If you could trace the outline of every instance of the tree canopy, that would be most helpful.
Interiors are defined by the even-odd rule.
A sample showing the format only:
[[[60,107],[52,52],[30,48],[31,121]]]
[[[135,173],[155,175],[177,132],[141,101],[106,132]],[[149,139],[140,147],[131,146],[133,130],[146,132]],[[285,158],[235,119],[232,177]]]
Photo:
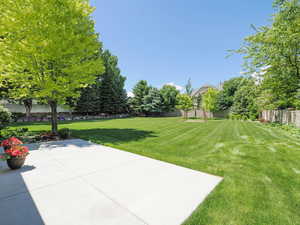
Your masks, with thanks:
[[[230,109],[234,102],[234,97],[237,90],[245,83],[244,79],[246,79],[243,77],[234,77],[236,78],[232,78],[224,82],[223,85],[222,89],[217,96],[216,105],[217,103],[216,110],[220,111]]]
[[[258,107],[257,103],[258,91],[258,87],[253,79],[247,79],[245,84],[238,89],[235,94],[233,104],[231,110],[231,114],[234,115],[239,115],[240,118],[247,119],[251,119],[253,120],[257,118],[258,114]]]
[[[177,108],[184,111],[184,115],[186,119],[187,117],[188,110],[189,112],[193,107],[194,106],[193,103],[192,97],[187,94],[180,94],[178,95],[177,96]]]
[[[202,99],[202,107],[205,111],[214,112],[217,110],[217,102],[218,90],[214,88],[210,88],[203,94]]]
[[[0,26],[0,34],[3,38],[0,39],[0,62],[1,80],[4,80],[12,85],[15,93],[19,95],[27,95],[30,88],[30,96],[50,104],[52,111],[52,131],[56,134],[57,128],[56,107],[58,103],[64,103],[68,97],[78,97],[80,94],[80,88],[84,87],[94,82],[96,74],[101,74],[104,70],[99,52],[101,45],[95,32],[94,27],[94,23],[90,16],[93,11],[87,0],[8,0],[0,2],[0,11],[2,12]]]
[[[165,85],[160,89],[160,93],[162,98],[163,103],[162,107],[162,111],[166,112],[170,112],[175,110],[176,106],[176,100],[177,96],[180,92],[174,86],[170,85]]]
[[[118,58],[110,53],[107,49],[101,55],[104,67],[104,73],[96,75],[96,79],[94,83],[89,85],[88,87],[82,89],[80,98],[76,101],[75,108],[75,112],[92,113],[101,113],[114,114],[123,113],[127,111],[127,96],[126,92],[124,88],[126,78],[121,75],[121,71],[118,67]]]
[[[157,114],[155,115],[165,112],[173,112],[176,108],[177,96],[179,95],[179,91],[174,86],[170,85],[165,85],[160,89],[152,87],[148,85],[147,81],[141,80],[134,86],[133,91],[134,97],[129,99],[129,103],[133,112],[137,114],[144,114],[148,115]]]
[[[270,102],[265,102],[264,106],[268,108],[272,107],[276,109],[294,107],[298,107],[299,104],[297,96],[298,90],[300,87],[300,43],[300,4],[299,0],[277,0],[273,3],[277,11],[272,19],[272,24],[269,26],[263,26],[255,29],[256,33],[246,38],[244,46],[237,52],[245,54],[245,67],[250,74],[254,74],[260,78],[264,90],[263,94],[268,93]]]
[[[156,88],[151,87],[149,90],[148,94],[143,97],[143,103],[141,107],[146,114],[158,114],[162,112],[163,110],[163,99],[161,95],[159,90]]]
[[[144,111],[143,106],[142,106],[144,102],[143,98],[149,94],[150,87],[148,85],[147,81],[143,80],[141,80],[134,86],[133,90],[134,98],[132,99],[132,103],[133,111],[134,111],[138,113],[143,113]]]

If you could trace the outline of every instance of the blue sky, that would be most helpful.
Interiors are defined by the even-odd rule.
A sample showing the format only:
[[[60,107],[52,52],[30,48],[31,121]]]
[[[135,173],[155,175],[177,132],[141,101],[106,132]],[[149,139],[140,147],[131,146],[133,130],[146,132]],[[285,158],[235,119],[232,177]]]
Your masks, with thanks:
[[[226,58],[229,49],[237,49],[242,43],[244,37],[252,33],[251,24],[258,26],[270,23],[270,17],[273,13],[272,0],[225,0],[213,1],[191,0],[114,0],[106,1],[92,0],[91,4],[97,8],[93,15],[96,22],[96,29],[99,33],[105,49],[108,49],[119,58],[119,66],[123,75],[127,77],[126,88],[129,92],[138,80],[145,79],[153,86],[159,87],[167,83],[173,83],[177,85],[184,86],[190,76],[194,88],[207,84],[217,85],[221,81],[239,75],[242,70],[242,57],[238,55]]]

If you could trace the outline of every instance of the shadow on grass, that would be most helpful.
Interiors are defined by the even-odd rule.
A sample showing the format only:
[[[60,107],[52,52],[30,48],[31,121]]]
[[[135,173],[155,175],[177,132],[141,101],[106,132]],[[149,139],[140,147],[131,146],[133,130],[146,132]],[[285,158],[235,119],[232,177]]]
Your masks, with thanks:
[[[62,120],[58,121],[59,123],[59,125],[70,124],[78,123],[93,122],[101,122],[118,119],[127,119],[125,118],[101,118],[99,119],[80,120]],[[10,126],[15,127],[21,127],[35,125],[51,125],[51,121],[32,121],[30,122],[14,122],[10,123]]]
[[[72,136],[83,139],[93,141],[91,142],[102,144],[113,144],[124,143],[134,141],[136,141],[150,137],[156,137],[152,131],[139,130],[126,128],[127,129],[109,128],[105,128],[101,129],[92,129],[76,130],[72,130]]]

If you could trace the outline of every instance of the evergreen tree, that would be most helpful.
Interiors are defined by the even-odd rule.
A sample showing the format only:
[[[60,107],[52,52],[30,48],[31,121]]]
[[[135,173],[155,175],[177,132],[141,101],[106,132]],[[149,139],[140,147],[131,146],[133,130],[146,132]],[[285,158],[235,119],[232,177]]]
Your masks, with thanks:
[[[98,99],[100,111],[104,113],[115,114],[124,112],[126,109],[127,94],[124,88],[126,78],[122,76],[117,64],[118,64],[118,57],[114,56],[107,50],[103,53],[102,57],[105,69],[105,73],[101,76],[100,80],[99,99]]]
[[[124,86],[126,78],[122,76],[120,70],[117,65],[118,61],[117,57],[113,55],[107,50],[102,53],[102,56],[101,56],[105,70],[103,74],[97,75],[95,83],[82,90],[81,96],[77,102],[75,109],[75,111],[80,112],[106,113],[110,114],[114,114],[123,113],[127,111],[127,95]]]
[[[131,104],[134,112],[139,113],[144,113],[143,105],[144,101],[144,97],[149,94],[150,87],[148,86],[147,81],[143,80],[142,80],[138,82],[133,89],[134,98],[132,99]]]
[[[191,96],[193,91],[192,85],[191,78],[189,78],[187,84],[185,86],[185,90],[187,95]]]
[[[163,107],[163,99],[161,95],[159,90],[156,88],[151,87],[148,94],[144,96],[143,101],[142,107],[143,111],[147,114],[158,114],[162,112]]]

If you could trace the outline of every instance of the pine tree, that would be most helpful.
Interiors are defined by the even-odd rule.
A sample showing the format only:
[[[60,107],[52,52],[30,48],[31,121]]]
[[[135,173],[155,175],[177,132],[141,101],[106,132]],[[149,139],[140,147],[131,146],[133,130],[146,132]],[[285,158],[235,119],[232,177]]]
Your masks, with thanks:
[[[77,102],[75,109],[75,111],[80,112],[86,112],[101,113],[114,114],[123,113],[127,111],[127,96],[126,92],[124,88],[126,77],[122,76],[120,70],[117,65],[118,61],[117,57],[112,55],[107,49],[101,55],[102,60],[105,69],[103,74],[97,75],[95,83],[91,85],[86,88],[82,89],[81,96]]]
[[[163,99],[161,95],[159,90],[156,88],[151,87],[149,91],[148,95],[144,96],[143,101],[142,107],[143,111],[147,114],[158,114],[162,112],[163,110]]]
[[[150,88],[145,80],[142,80],[138,82],[133,89],[134,98],[132,99],[131,103],[134,111],[138,113],[144,113],[144,110],[142,106],[144,102],[144,98],[147,94],[148,95]]]

